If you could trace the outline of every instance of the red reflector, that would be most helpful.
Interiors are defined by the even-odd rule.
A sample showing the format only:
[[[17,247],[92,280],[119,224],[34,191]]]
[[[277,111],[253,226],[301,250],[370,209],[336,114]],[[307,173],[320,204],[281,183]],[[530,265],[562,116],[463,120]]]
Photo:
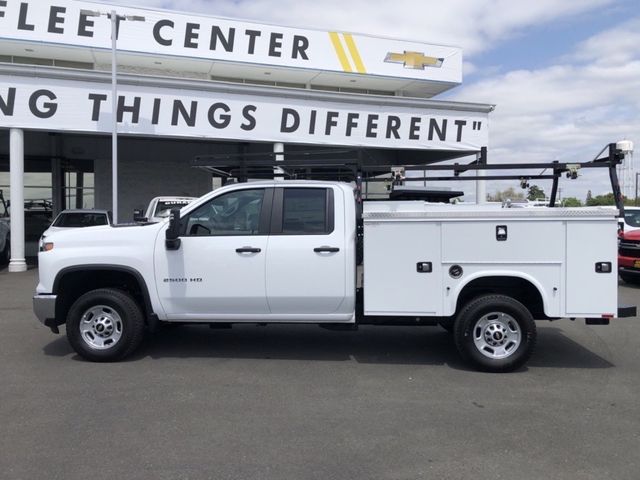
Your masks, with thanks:
[[[614,315],[612,314],[604,314],[603,313],[602,318],[614,318]]]

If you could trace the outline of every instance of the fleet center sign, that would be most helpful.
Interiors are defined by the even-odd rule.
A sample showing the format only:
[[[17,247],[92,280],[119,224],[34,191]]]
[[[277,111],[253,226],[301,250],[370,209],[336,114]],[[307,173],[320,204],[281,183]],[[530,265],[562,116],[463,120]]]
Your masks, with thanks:
[[[283,68],[314,70],[320,72],[334,72],[459,84],[462,80],[462,54],[459,48],[380,38],[363,35],[284,27],[206,16],[197,16],[174,12],[123,7],[90,2],[66,0],[0,0],[0,39],[97,49],[110,49],[110,22],[104,17],[88,17],[83,10],[108,12],[115,7],[119,15],[143,16],[144,22],[121,21],[118,25],[118,50],[145,55],[180,57],[229,63],[273,66]]]
[[[117,117],[120,133],[153,136],[209,138],[213,139],[395,148],[477,151],[488,143],[488,113],[423,107],[419,105],[393,105],[393,99],[384,105],[336,100],[338,96],[328,100],[320,100],[320,93],[314,98],[305,98],[302,92],[289,98],[272,94],[245,93],[217,89],[204,81],[200,90],[129,84],[125,82],[119,88]],[[111,132],[112,118],[110,84],[101,82],[58,79],[47,79],[45,84],[42,78],[16,75],[0,75],[0,127],[80,132]]]

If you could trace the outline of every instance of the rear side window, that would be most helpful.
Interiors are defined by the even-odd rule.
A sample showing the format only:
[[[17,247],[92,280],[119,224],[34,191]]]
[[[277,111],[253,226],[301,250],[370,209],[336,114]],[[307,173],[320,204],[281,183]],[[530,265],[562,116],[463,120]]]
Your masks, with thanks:
[[[285,188],[280,190],[281,202],[282,207],[280,212],[274,212],[273,234],[292,235],[320,235],[332,233],[334,226],[333,203],[333,190],[324,188]]]

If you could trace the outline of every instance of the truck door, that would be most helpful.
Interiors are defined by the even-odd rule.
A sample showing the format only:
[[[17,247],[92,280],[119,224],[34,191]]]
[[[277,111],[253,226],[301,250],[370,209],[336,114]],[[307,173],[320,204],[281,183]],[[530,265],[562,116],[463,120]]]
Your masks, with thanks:
[[[346,303],[346,250],[344,208],[342,190],[324,187],[289,186],[275,189],[271,228],[267,251],[266,278],[267,297],[272,314],[291,315],[302,318],[306,315],[325,315],[349,313],[354,306]]]
[[[234,190],[215,197],[184,216],[182,223],[181,247],[176,250],[166,250],[163,236],[156,241],[155,266],[158,294],[168,319],[241,319],[244,315],[248,320],[253,315],[263,315],[268,313],[265,285],[265,264],[270,214],[273,195],[273,188],[248,188]]]

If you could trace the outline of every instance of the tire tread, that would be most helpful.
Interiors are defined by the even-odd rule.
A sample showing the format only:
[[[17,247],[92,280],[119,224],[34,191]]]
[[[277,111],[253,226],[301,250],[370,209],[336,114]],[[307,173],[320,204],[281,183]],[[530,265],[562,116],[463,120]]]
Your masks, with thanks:
[[[144,318],[141,308],[134,298],[126,292],[118,289],[110,288],[100,288],[86,293],[79,297],[70,308],[67,318],[67,337],[74,350],[85,359],[97,362],[110,362],[122,360],[132,354],[138,347],[143,339],[144,331]],[[125,331],[120,341],[113,350],[109,349],[100,351],[90,349],[84,342],[77,331],[77,326],[80,316],[87,307],[87,303],[95,298],[96,302],[101,298],[120,311],[125,327]]]
[[[531,358],[537,342],[537,335],[535,322],[529,310],[520,302],[509,296],[497,294],[490,294],[476,297],[470,300],[460,311],[454,324],[454,341],[457,349],[463,359],[481,370],[489,372],[507,372],[515,370],[523,366]],[[514,358],[510,357],[506,359],[494,360],[487,358],[475,357],[468,347],[465,333],[471,320],[468,316],[474,315],[476,310],[482,310],[492,304],[501,304],[518,313],[521,318],[517,319],[523,334],[523,341],[527,340],[523,352]],[[526,322],[523,326],[521,322]]]

